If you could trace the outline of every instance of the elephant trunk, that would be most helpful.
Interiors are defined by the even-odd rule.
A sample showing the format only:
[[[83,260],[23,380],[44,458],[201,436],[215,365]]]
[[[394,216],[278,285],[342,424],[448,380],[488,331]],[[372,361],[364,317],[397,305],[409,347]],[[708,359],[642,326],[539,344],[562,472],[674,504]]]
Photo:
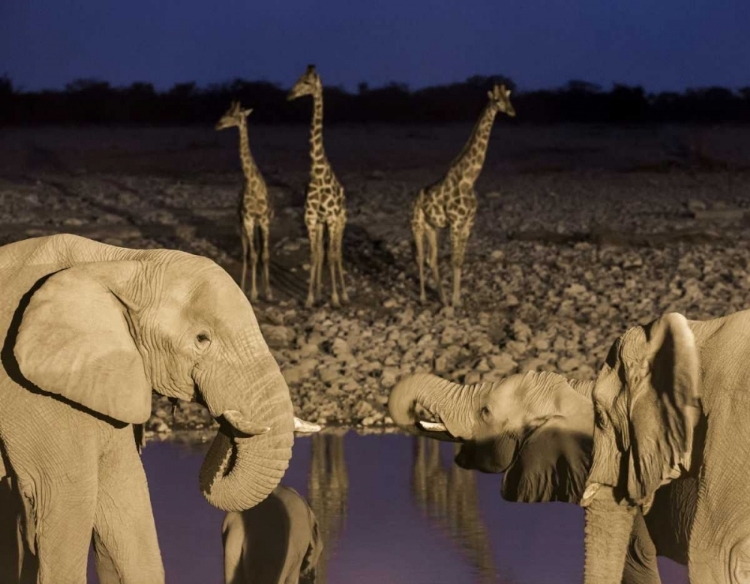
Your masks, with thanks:
[[[263,368],[259,381],[247,390],[237,404],[229,404],[221,409],[225,413],[220,420],[220,429],[207,454],[200,471],[200,485],[205,498],[214,506],[225,511],[241,511],[250,508],[263,501],[280,482],[289,464],[293,440],[294,421],[292,404],[287,386],[272,355],[268,354],[259,366]],[[209,396],[204,393],[209,409],[214,412]]]
[[[584,584],[620,584],[622,580],[626,557],[636,510],[632,507],[616,502],[611,487],[601,486],[590,502],[586,504],[585,519],[585,557]]]
[[[451,382],[431,374],[415,374],[398,383],[391,392],[388,405],[390,415],[397,425],[408,432],[429,437],[435,439],[453,441],[466,440],[472,438],[472,429],[476,415],[478,398],[483,385],[463,385]],[[425,418],[419,415],[418,406],[438,417],[439,426],[444,424],[444,431],[425,430],[426,425],[420,424]]]

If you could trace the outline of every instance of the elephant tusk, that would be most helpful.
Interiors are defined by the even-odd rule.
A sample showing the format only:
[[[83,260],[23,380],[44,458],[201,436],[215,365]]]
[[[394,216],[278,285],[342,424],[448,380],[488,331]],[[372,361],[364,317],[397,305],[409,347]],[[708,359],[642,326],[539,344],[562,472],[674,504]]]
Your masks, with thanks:
[[[264,434],[270,431],[270,426],[258,426],[253,424],[246,419],[240,411],[236,410],[226,410],[223,414],[223,416],[231,426],[246,436],[252,436]]]
[[[417,423],[422,430],[433,432],[448,432],[447,428],[444,424],[440,423],[423,421],[419,420]]]
[[[323,428],[320,425],[303,420],[294,416],[294,431],[296,432],[311,433],[318,432]]]

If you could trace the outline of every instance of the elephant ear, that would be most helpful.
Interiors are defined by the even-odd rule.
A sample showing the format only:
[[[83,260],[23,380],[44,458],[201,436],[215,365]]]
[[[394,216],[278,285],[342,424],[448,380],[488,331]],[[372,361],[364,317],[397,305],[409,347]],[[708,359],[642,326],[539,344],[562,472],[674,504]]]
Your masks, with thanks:
[[[629,498],[635,503],[649,508],[655,491],[662,485],[677,477],[690,467],[694,432],[700,413],[700,396],[701,376],[700,361],[693,334],[685,317],[677,313],[670,313],[642,329],[632,329],[639,333],[623,337],[620,350],[627,395],[628,425],[628,440],[621,441],[626,448],[629,442],[627,487]]]
[[[504,473],[501,494],[505,500],[523,502],[544,502],[557,501],[578,503],[581,498],[590,466],[593,437],[592,427],[571,428],[568,420],[561,418],[553,418],[532,433],[523,443],[512,464]]]
[[[133,269],[135,262],[113,261],[80,265],[53,274],[33,293],[22,315],[15,342],[14,354],[23,377],[44,392],[55,394],[95,412],[123,422],[137,424],[146,422],[151,412],[151,386],[145,374],[143,362],[131,334],[130,317],[123,300],[112,291],[112,283]]]

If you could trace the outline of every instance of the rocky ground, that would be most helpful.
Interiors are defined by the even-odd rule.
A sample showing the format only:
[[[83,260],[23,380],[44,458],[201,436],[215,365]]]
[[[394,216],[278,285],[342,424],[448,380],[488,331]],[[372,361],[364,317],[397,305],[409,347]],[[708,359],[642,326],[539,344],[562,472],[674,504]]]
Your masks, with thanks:
[[[283,371],[299,416],[321,423],[377,429],[390,425],[385,407],[389,390],[405,375],[425,370],[465,383],[500,380],[509,374],[531,370],[555,370],[577,378],[594,377],[612,341],[631,325],[647,322],[672,309],[692,319],[712,318],[750,306],[750,166],[745,158],[750,130],[669,128],[647,129],[568,128],[495,130],[483,174],[477,184],[479,211],[464,265],[464,305],[457,309],[441,307],[433,286],[428,304],[421,305],[408,220],[409,206],[418,188],[439,177],[468,134],[469,127],[435,129],[373,128],[332,128],[326,138],[330,158],[346,189],[350,220],[343,245],[351,304],[335,310],[325,300],[311,310],[304,307],[308,273],[308,244],[301,217],[307,160],[304,129],[251,129],[252,148],[268,181],[278,217],[273,229],[272,281],[278,301],[254,304],[265,337]],[[242,177],[236,159],[236,136],[184,130],[152,130],[148,141],[132,129],[103,135],[102,130],[16,130],[0,138],[0,243],[65,230],[126,247],[169,247],[210,256],[235,276],[239,273],[239,242],[234,210]],[[157,397],[149,430],[165,435],[174,429],[209,427],[212,422],[197,404],[173,405]],[[445,234],[440,264],[446,290],[450,287],[449,250]]]

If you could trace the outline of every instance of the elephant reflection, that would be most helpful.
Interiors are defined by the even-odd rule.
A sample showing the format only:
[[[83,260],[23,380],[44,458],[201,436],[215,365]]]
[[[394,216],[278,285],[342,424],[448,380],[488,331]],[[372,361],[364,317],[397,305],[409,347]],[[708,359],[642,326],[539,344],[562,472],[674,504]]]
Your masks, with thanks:
[[[349,485],[344,452],[344,434],[325,433],[312,435],[312,455],[311,468],[308,483],[308,499],[317,519],[322,538],[325,543],[316,571],[318,584],[325,584],[327,575],[327,563],[330,552],[334,549],[345,523]]]
[[[315,515],[306,502],[294,489],[280,485],[261,503],[246,511],[228,513],[225,517],[222,530],[224,552],[225,584],[295,584],[299,582],[312,583],[316,581],[316,565],[323,546]]]
[[[479,515],[477,483],[475,474],[452,463],[449,471],[441,462],[438,442],[418,436],[414,442],[414,457],[412,477],[412,492],[418,506],[423,513],[448,533],[452,539],[459,544],[478,574],[482,583],[494,582],[496,573],[490,545],[488,531]]]

